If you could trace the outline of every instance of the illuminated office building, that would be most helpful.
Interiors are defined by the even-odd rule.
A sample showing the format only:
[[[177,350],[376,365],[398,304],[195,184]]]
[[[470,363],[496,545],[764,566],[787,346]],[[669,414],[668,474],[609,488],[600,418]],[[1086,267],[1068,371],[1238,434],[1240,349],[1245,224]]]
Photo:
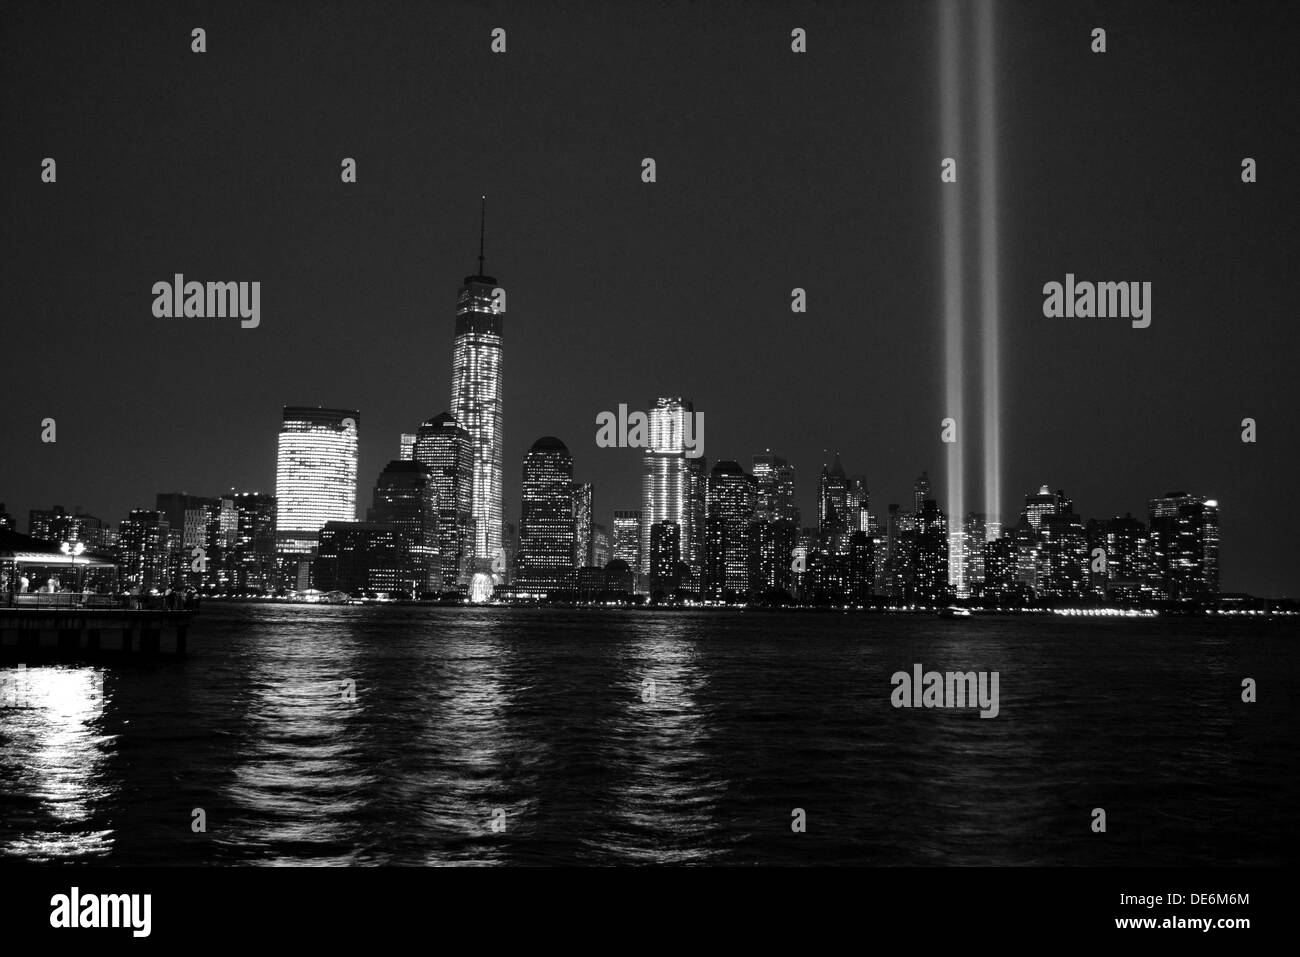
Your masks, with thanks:
[[[705,532],[709,475],[706,457],[687,457],[687,509],[689,521],[689,542],[683,554],[683,562],[687,568],[686,576],[683,581],[683,587],[690,591],[698,592],[705,568],[706,537]]]
[[[977,594],[982,590],[984,579],[984,571],[985,545],[987,541],[987,523],[985,513],[971,511],[967,513],[964,528],[964,535],[960,543],[960,551],[964,566],[962,580],[967,594]],[[950,584],[957,584],[950,574]],[[958,597],[965,597],[959,592]]]
[[[575,531],[573,565],[577,568],[595,565],[594,556],[594,528],[592,516],[592,484],[575,482],[572,486],[573,515]]]
[[[277,548],[281,553],[307,556],[316,547],[320,530],[327,521],[353,521],[356,517],[356,501],[359,413],[355,410],[302,407],[285,407],[278,446],[276,482],[277,516]]]
[[[1219,595],[1219,548],[1218,501],[1178,491],[1150,500],[1148,508],[1149,532],[1155,576],[1164,597],[1173,600],[1204,599]]]
[[[231,586],[240,594],[274,592],[276,584],[276,526],[277,504],[275,496],[263,493],[247,492],[233,495],[236,514],[236,529],[233,553]]]
[[[165,515],[157,510],[132,510],[120,524],[116,550],[122,581],[134,590],[141,589],[146,593],[153,589],[164,590],[168,583],[168,542],[169,526]]]
[[[54,505],[50,510],[29,510],[28,533],[31,537],[55,543],[70,542],[82,542],[89,551],[105,552],[110,548],[108,524],[103,520],[82,512],[77,508],[74,513],[68,513],[61,505]]]
[[[481,221],[479,266],[477,274],[466,277],[458,295],[453,352],[451,411],[457,423],[469,433],[473,458],[471,492],[472,525],[471,558],[476,570],[489,570],[500,549],[503,517],[502,454],[503,430],[502,383],[502,338],[504,311],[493,291],[499,288],[496,278],[484,274],[483,230]]]
[[[642,514],[640,510],[616,509],[613,513],[613,558],[624,561],[634,571],[641,569],[642,537]]]
[[[677,526],[679,558],[689,564],[694,553],[692,542],[697,514],[704,498],[704,483],[700,465],[693,466],[685,453],[685,433],[688,417],[693,415],[692,403],[677,397],[656,398],[648,416],[648,440],[643,459],[641,526],[641,572],[646,575],[651,575],[651,526],[661,522],[672,522]]]
[[[1044,514],[1040,522],[1040,550],[1039,595],[1050,598],[1080,599],[1086,594],[1088,581],[1087,541],[1085,527],[1081,519],[1072,509],[1066,512]]]

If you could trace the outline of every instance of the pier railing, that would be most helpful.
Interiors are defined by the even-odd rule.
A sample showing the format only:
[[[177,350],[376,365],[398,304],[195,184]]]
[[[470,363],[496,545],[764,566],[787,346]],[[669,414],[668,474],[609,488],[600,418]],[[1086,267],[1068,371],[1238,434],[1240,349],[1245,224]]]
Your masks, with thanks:
[[[198,599],[178,594],[167,595],[113,595],[73,592],[59,592],[15,593],[11,592],[0,596],[0,607],[44,609],[85,609],[102,610],[107,609],[173,611],[192,611],[198,608]]]

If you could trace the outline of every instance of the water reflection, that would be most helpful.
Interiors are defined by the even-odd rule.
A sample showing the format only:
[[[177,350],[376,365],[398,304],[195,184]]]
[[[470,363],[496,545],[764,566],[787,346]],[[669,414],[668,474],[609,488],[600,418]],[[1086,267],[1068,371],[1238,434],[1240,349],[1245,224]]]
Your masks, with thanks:
[[[3,669],[0,707],[0,770],[7,808],[0,855],[43,861],[84,859],[108,856],[113,847],[113,831],[99,825],[100,805],[111,793],[106,778],[107,752],[116,738],[103,730],[102,721],[105,706],[103,670],[89,667],[52,666]]]
[[[247,646],[241,662],[245,742],[223,801],[208,813],[214,839],[238,858],[254,858],[266,863],[352,864],[357,854],[357,826],[367,786],[374,780],[374,764],[356,730],[367,709],[382,706],[383,689],[358,683],[362,649],[347,617],[323,610],[305,620],[300,613]]]
[[[610,792],[615,826],[604,841],[613,860],[637,863],[704,863],[719,854],[713,839],[719,827],[718,806],[726,791],[726,782],[716,774],[709,756],[712,745],[710,723],[701,702],[709,692],[696,637],[686,634],[681,619],[670,618],[643,622],[626,640],[624,656],[625,673],[619,687],[624,704],[613,731],[619,743],[619,773]]]
[[[1277,863],[1295,856],[1298,783],[1290,753],[1296,727],[1294,630],[1278,636],[1225,635],[1192,620],[1144,625],[1033,620],[967,622],[770,613],[616,613],[554,609],[217,607],[205,610],[185,662],[122,665],[107,672],[108,708],[101,717],[97,668],[28,668],[18,695],[16,669],[0,669],[0,855],[36,860],[109,860],[118,864],[446,864],[542,863],[917,864]],[[893,709],[889,676],[918,662],[927,670],[1000,671],[1000,714],[986,721],[973,709]],[[1123,827],[1096,841],[1088,826],[1094,805],[1119,813]],[[1262,679],[1258,703],[1239,700],[1244,675]],[[206,809],[208,831],[191,834],[190,808]],[[807,810],[808,830],[791,832],[793,808]],[[491,829],[496,809],[504,811],[504,831]]]
[[[535,794],[511,784],[510,769],[517,760],[542,760],[547,744],[534,740],[522,749],[505,722],[513,704],[506,677],[513,666],[514,646],[503,634],[494,609],[476,609],[454,619],[439,615],[436,627],[426,627],[428,644],[422,657],[431,667],[413,729],[420,773],[406,778],[408,788],[415,792],[418,828],[430,840],[424,844],[417,862],[427,864],[455,862],[465,864],[500,863],[506,858],[502,838],[526,826],[536,802]]]

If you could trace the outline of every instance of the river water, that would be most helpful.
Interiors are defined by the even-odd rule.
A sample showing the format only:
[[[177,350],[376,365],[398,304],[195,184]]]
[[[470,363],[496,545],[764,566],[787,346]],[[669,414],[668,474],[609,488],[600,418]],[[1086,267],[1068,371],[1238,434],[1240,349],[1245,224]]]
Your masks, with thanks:
[[[1228,624],[1191,619],[1119,621],[1050,617],[940,618],[826,612],[593,610],[549,608],[340,607],[207,603],[191,629],[189,658],[149,664],[4,668],[0,732],[0,857],[119,864],[581,864],[1122,865],[1295,863],[1300,786],[1296,770],[1300,670],[1295,623]],[[926,670],[999,672],[998,715],[982,719],[977,708],[894,708],[892,674]],[[1246,676],[1258,682],[1258,702],[1241,701]],[[1093,832],[1095,807],[1105,810],[1105,833]]]

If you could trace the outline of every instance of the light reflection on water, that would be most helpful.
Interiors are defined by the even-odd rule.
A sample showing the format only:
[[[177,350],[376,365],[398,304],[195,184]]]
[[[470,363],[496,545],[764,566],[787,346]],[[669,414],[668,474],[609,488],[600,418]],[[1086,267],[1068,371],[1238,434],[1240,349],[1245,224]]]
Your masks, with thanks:
[[[109,796],[106,768],[115,736],[103,732],[99,721],[105,708],[103,671],[92,667],[38,666],[4,670],[0,699],[7,705],[0,713],[0,725],[3,729],[3,792],[18,798],[15,819],[25,825],[19,832],[0,826],[0,856],[14,856],[39,861],[91,859],[109,856],[113,845],[111,829],[96,826],[99,808]],[[21,761],[10,761],[10,756],[21,756]]]
[[[1197,621],[1131,623],[1043,619],[960,620],[778,613],[239,606],[210,604],[190,635],[190,660],[149,665],[27,668],[22,707],[0,707],[0,855],[44,861],[103,859],[118,863],[266,864],[1100,864],[1277,863],[1294,860],[1298,834],[1290,811],[1300,797],[1293,754],[1299,677],[1294,627],[1232,631]],[[987,721],[971,711],[893,709],[889,677],[915,663],[928,668],[1000,671],[1000,715]],[[1239,702],[1241,676],[1265,677],[1267,690],[1253,706]],[[1093,806],[1105,806],[1115,826],[1102,842],[1086,826]],[[11,705],[18,672],[6,665],[0,703]],[[807,833],[790,831],[795,807],[807,815]],[[206,812],[207,831],[190,828],[195,807]]]
[[[706,676],[696,667],[697,645],[672,622],[653,622],[627,643],[625,662],[627,678],[618,692],[624,705],[612,734],[619,743],[617,775],[609,799],[617,824],[602,838],[613,860],[638,863],[709,863],[718,853],[698,838],[718,831],[717,811],[726,794],[726,783],[710,768],[711,735],[700,699],[705,696]]]

